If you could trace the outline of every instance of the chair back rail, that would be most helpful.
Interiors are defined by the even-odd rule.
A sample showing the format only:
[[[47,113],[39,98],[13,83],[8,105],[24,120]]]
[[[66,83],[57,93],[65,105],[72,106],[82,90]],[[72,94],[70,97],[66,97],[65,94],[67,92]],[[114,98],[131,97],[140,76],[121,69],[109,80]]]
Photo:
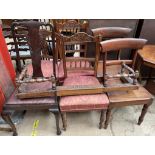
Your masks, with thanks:
[[[128,63],[132,65],[131,66],[132,68],[130,68],[126,66],[125,62],[119,60],[119,64],[121,61],[122,65],[122,71],[121,71],[123,74],[125,69],[128,70],[129,73],[133,73],[134,72],[133,69],[131,69],[134,67],[137,54],[137,50],[140,49],[142,49],[145,44],[146,44],[147,40],[145,39],[126,38],[116,38],[118,39],[113,39],[105,41],[100,42],[101,46],[101,53],[105,54],[104,55],[103,60],[103,82],[105,83],[107,72],[106,74],[107,58],[107,53],[111,52],[112,51],[116,51],[124,49],[134,49],[134,58],[133,60],[129,60]],[[133,82],[134,84],[136,81],[136,79],[138,75],[137,74],[136,72],[135,74],[135,78]]]
[[[117,27],[100,27],[102,28],[98,28],[92,29],[92,32],[94,36],[99,36],[101,41],[112,39],[117,38],[124,38],[128,37],[132,30],[131,28]],[[121,58],[121,51],[120,49],[117,53],[117,59],[120,60]]]

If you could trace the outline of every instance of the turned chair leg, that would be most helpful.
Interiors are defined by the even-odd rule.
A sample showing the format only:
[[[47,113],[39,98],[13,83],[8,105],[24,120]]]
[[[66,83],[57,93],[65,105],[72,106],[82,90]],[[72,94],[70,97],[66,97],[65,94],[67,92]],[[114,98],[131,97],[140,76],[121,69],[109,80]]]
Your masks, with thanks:
[[[17,132],[16,128],[14,124],[11,119],[9,114],[2,113],[1,115],[4,121],[9,124],[12,130],[13,134],[13,136],[17,136],[18,135]]]
[[[143,122],[146,112],[147,114],[148,107],[151,105],[148,104],[144,104],[141,114],[138,121],[138,125],[139,125]]]
[[[101,110],[100,118],[99,129],[102,129],[103,128],[104,116],[104,110]]]
[[[107,109],[106,116],[106,120],[104,125],[104,129],[107,129],[109,122],[111,113],[111,109]]]
[[[59,124],[60,116],[59,112],[54,112],[54,114],[56,122],[57,135],[61,135],[61,132]]]
[[[62,120],[63,126],[64,131],[66,131],[67,125],[67,118],[66,113],[61,113]]]

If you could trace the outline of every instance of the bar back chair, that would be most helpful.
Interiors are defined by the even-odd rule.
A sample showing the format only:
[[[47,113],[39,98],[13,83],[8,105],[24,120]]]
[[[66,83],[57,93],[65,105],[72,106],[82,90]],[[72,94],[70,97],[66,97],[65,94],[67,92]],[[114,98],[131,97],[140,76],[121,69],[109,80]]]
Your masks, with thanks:
[[[92,29],[92,32],[94,36],[98,36],[100,37],[100,41],[102,41],[118,38],[127,38],[131,32],[133,30],[129,28],[119,27],[100,27],[102,28],[98,28]],[[116,60],[114,57],[114,60],[109,60],[107,61],[107,65],[113,63],[113,65],[107,66],[107,70],[108,72],[112,72],[116,73],[120,72],[121,66],[119,65],[120,61],[127,61],[127,60],[122,59],[122,54],[121,50],[116,51],[112,52],[109,53],[115,55],[116,55]],[[100,60],[98,66],[98,77],[101,77],[102,76],[103,68],[102,69],[103,63],[102,59],[102,54],[101,52]],[[118,61],[118,65],[117,63]],[[125,62],[127,63],[129,62]],[[133,58],[134,60],[134,57]]]
[[[127,106],[138,105],[144,105],[140,116],[138,122],[139,126],[141,124],[147,111],[148,107],[152,104],[153,98],[152,96],[146,89],[139,85],[138,89],[131,90],[125,91],[120,91],[123,86],[127,82],[134,84],[132,85],[138,84],[137,81],[137,77],[135,76],[136,74],[132,68],[128,66],[125,62],[121,63],[122,67],[121,70],[120,75],[122,75],[120,79],[120,76],[111,76],[107,73],[106,69],[107,63],[107,53],[111,51],[116,51],[122,49],[126,49],[130,48],[131,49],[135,49],[133,54],[137,55],[137,51],[138,49],[142,49],[145,44],[148,41],[144,39],[124,38],[122,39],[114,39],[101,42],[101,46],[102,48],[101,52],[104,54],[103,65],[103,81],[106,87],[114,87],[114,85],[120,85],[120,88],[115,91],[109,92],[108,93],[107,92],[110,103],[106,114],[106,120],[104,126],[105,130],[107,128],[109,121],[111,113],[111,110],[114,108]],[[135,62],[135,58],[134,60],[130,61],[131,66],[133,66]]]
[[[93,62],[95,60],[93,57],[91,63],[89,58],[89,61],[87,61],[87,52],[89,52],[87,46],[88,43],[90,43],[92,42],[88,40],[86,43],[85,38],[87,36],[85,32],[79,32],[69,37],[61,34],[57,34],[56,32],[56,40],[59,40],[59,47],[61,51],[62,55],[62,60],[60,64],[59,63],[58,72],[58,76],[60,81],[62,81],[67,77],[80,76],[91,75],[95,75],[95,71],[92,65],[94,65]],[[84,56],[82,57],[67,57],[66,54],[66,50],[65,45],[76,46],[82,46],[82,48],[77,48],[67,49],[68,52],[72,53],[76,52],[80,53],[84,53]],[[98,63],[94,64],[97,65],[97,64]],[[76,40],[77,39],[79,40]],[[82,40],[83,39],[85,40]]]
[[[98,95],[98,87],[102,87],[102,86],[96,77],[96,72],[98,60],[99,48],[99,38],[97,37],[93,37],[83,32],[79,32],[69,37],[62,35],[58,37],[62,37],[60,44],[60,45],[63,49],[65,43],[76,44],[80,44],[80,45],[92,42],[96,44],[96,50],[93,52],[96,53],[96,57],[94,58],[81,57],[75,58],[69,58],[65,56],[65,50],[63,50],[63,55],[64,75],[64,81],[62,85],[64,87],[67,89],[68,87],[71,88],[69,92],[66,96],[64,95],[65,91],[60,95],[58,96],[61,96],[60,99],[59,103],[60,109],[62,115],[63,127],[65,131],[67,127],[67,120],[66,113],[73,112],[80,112],[85,111],[100,110],[101,112],[100,121],[99,126],[102,126],[104,119],[104,110],[107,109],[109,102],[107,97],[105,93],[101,92]],[[93,75],[87,74],[86,74],[82,76],[77,74],[78,70],[89,71],[93,71]],[[75,71],[77,75],[73,77],[69,76],[69,71],[73,71],[74,70]],[[83,90],[77,91],[75,96],[75,94],[73,94],[75,88],[86,88],[83,92]],[[88,89],[90,89],[96,87],[96,89],[92,92]],[[70,67],[69,65],[68,67],[66,62],[70,62]]]
[[[60,135],[61,133],[59,126],[59,108],[57,102],[57,98],[55,90],[56,89],[55,80],[55,63],[56,65],[54,57],[53,56],[53,61],[48,60],[50,64],[54,64],[48,67],[47,63],[45,66],[46,71],[42,69],[41,61],[41,55],[42,49],[44,46],[44,40],[45,38],[41,35],[40,34],[39,27],[45,24],[43,23],[42,23],[34,21],[29,21],[27,22],[23,22],[13,23],[21,27],[26,28],[28,33],[27,36],[28,40],[27,41],[31,51],[32,62],[32,66],[33,70],[31,74],[28,72],[27,74],[28,68],[24,68],[19,76],[16,81],[16,85],[17,85],[16,89],[12,93],[10,97],[4,105],[3,112],[6,113],[11,110],[35,110],[48,109],[50,112],[54,113],[56,120],[57,134]],[[53,33],[54,35],[53,30],[51,33],[50,31],[51,37],[52,38],[54,38]],[[55,45],[54,47],[55,42],[53,42],[53,50],[55,50]],[[53,73],[51,74],[50,69]],[[49,77],[49,73],[50,71],[50,75]]]

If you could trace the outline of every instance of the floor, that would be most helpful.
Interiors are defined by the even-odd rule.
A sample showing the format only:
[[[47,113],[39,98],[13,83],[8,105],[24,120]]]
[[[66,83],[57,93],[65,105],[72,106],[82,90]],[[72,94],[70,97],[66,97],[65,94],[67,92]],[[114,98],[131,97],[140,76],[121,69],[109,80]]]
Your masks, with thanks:
[[[116,109],[114,109],[112,113],[111,122],[107,130],[103,129],[98,129],[98,125],[100,113],[96,111],[97,112],[69,113],[67,116],[68,120],[68,124],[67,131],[62,131],[62,136],[151,136],[155,135],[155,102],[154,100],[154,104],[151,105],[146,115],[143,123],[139,126],[136,124],[141,111],[141,106],[127,107]],[[16,124],[19,136],[54,136],[56,135],[55,130],[56,132],[55,125],[55,119],[53,114],[48,112],[49,111],[43,110],[45,111],[29,111],[25,114],[24,119],[19,122],[21,123]],[[12,134],[8,132],[0,131],[0,136],[8,136],[12,135]],[[60,120],[60,126],[62,129],[62,124]],[[36,124],[34,128],[34,123],[38,124],[37,125]]]

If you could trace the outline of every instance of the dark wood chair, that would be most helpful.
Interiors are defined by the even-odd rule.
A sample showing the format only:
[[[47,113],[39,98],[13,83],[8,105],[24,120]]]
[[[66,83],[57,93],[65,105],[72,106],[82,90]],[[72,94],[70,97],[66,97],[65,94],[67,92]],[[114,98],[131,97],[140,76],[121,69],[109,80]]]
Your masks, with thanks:
[[[43,49],[45,41],[46,37],[44,37],[41,32],[41,35],[39,27],[44,25],[44,23],[42,23],[34,21],[30,21],[26,22],[22,22],[14,23],[15,24],[21,27],[22,27],[26,28],[28,33],[27,36],[28,40],[27,40],[31,51],[32,63],[32,70],[31,75],[29,71],[27,75],[24,68],[22,72],[16,82],[17,82],[17,87],[12,93],[10,98],[8,98],[7,102],[4,104],[3,113],[8,115],[10,110],[36,110],[47,109],[55,115],[56,121],[57,130],[57,134],[60,135],[61,133],[59,126],[59,107],[57,101],[57,97],[55,91],[54,91],[53,95],[50,95],[50,93],[51,91],[56,89],[55,80],[55,74],[56,76],[55,69],[55,56],[53,57],[53,61],[48,60],[51,65],[52,62],[52,66],[48,67],[47,63],[42,70],[41,57],[42,47]],[[51,38],[54,38],[53,34],[54,34],[52,30],[51,34]],[[14,126],[12,125],[13,130],[14,128],[14,133],[18,134],[15,130]],[[53,50],[55,50],[54,46],[55,42],[53,42]],[[52,75],[50,73],[50,77],[45,77],[49,75],[49,71]],[[45,34],[45,30],[44,32],[43,34]],[[44,92],[45,90],[46,92],[45,94]],[[49,93],[49,95],[46,94],[47,93]]]
[[[139,85],[139,88],[134,90],[123,91],[119,91],[121,90],[121,87],[115,91],[109,92],[108,93],[107,92],[110,103],[106,114],[106,119],[104,127],[106,129],[108,125],[111,113],[111,110],[114,108],[127,106],[138,105],[144,105],[142,111],[138,121],[139,126],[142,122],[149,106],[152,104],[153,98],[152,96],[146,89]],[[102,49],[102,53],[104,54],[103,66],[104,74],[104,83],[106,83],[106,87],[112,87],[117,84],[121,84],[123,87],[124,83],[124,78],[123,80],[119,78],[108,78],[108,74],[106,68],[107,62],[107,53],[111,51],[115,51],[131,48],[129,49],[134,49],[134,54],[137,55],[137,51],[138,49],[142,49],[145,44],[148,41],[144,39],[124,38],[122,39],[114,39],[106,41],[101,42]],[[131,61],[131,66],[133,67],[135,63],[135,60]],[[134,79],[129,78],[128,81],[134,81]],[[133,69],[130,68],[129,71],[133,72]],[[127,80],[126,77],[125,80]]]
[[[66,35],[64,36],[69,36],[73,35],[78,32],[87,32],[88,30],[88,22],[85,21],[81,23],[79,20],[75,20],[76,19],[72,20],[67,20],[60,22],[54,21],[55,32],[61,34]],[[75,54],[73,52],[69,52],[69,49],[73,49],[77,48],[78,45],[75,47],[72,45],[68,45],[70,44],[66,45],[65,44],[66,52],[66,56],[71,57]],[[58,55],[59,53],[59,58],[62,59],[62,55],[60,49],[59,51],[59,42],[57,39],[57,44],[58,46],[56,46],[57,48],[58,53],[57,51]],[[80,47],[80,46],[78,47],[79,49]]]
[[[18,46],[15,45],[14,39],[12,33],[11,26],[13,22],[24,21],[32,21],[30,20],[23,19],[19,20],[17,19],[13,19],[8,22],[10,23],[6,23],[4,19],[3,23],[4,21],[3,28],[3,32],[5,39],[7,43],[8,48],[10,53],[11,59],[16,61],[16,67],[17,71],[21,72],[21,65],[22,67],[21,60],[25,66],[25,60],[30,59],[31,59],[31,57],[30,50],[23,32],[26,32],[21,29],[22,30],[17,30],[16,28],[16,34],[17,32],[23,35],[20,36],[20,38],[16,38],[18,41],[15,42],[18,43]],[[18,51],[17,49],[18,47]]]
[[[60,97],[59,106],[60,106],[60,110],[62,114],[63,126],[64,130],[66,130],[67,124],[67,122],[66,113],[73,112],[100,110],[101,112],[100,121],[100,125],[101,127],[104,120],[104,110],[107,109],[109,102],[107,97],[105,93],[101,92],[100,91],[98,95],[98,88],[102,86],[96,77],[96,71],[98,59],[99,49],[99,38],[90,36],[86,33],[82,32],[79,32],[73,35],[74,36],[68,37],[63,35],[59,36],[62,38],[60,44],[60,45],[64,50],[64,45],[65,43],[85,45],[89,42],[94,42],[96,46],[96,51],[93,52],[96,53],[96,57],[94,58],[81,57],[75,58],[69,58],[65,56],[65,50],[61,51],[63,52],[63,57],[64,77],[64,81],[62,85],[66,90],[61,94],[58,93]],[[86,71],[93,72],[93,74],[83,74],[85,75],[78,74],[78,71],[85,73]],[[69,76],[69,71],[73,71],[76,72],[73,76]],[[66,96],[65,95],[67,88],[70,88],[70,90]],[[77,88],[81,88],[82,90],[77,91],[75,90]],[[93,88],[91,87],[95,88],[93,92],[89,89]],[[70,62],[69,66],[67,65],[68,63],[66,62]],[[56,90],[59,92],[60,88]],[[76,91],[74,95],[73,91],[74,93]]]
[[[102,28],[98,28],[92,29],[92,32],[94,36],[98,36],[100,37],[100,41],[111,40],[109,39],[120,38],[127,38],[131,32],[133,30],[129,28],[119,27],[100,27]],[[114,58],[111,58],[115,60],[111,60],[108,58],[109,61],[107,61],[107,68],[106,66],[107,72],[113,73],[112,72],[116,74],[119,72],[120,72],[121,67],[120,63],[120,59],[121,61],[125,61],[127,63],[131,63],[129,62],[123,58],[122,57],[122,53],[119,49],[119,51],[116,52],[116,51],[109,53],[115,55],[116,55],[116,60],[114,56]],[[98,66],[98,77],[102,77],[103,67],[102,69],[103,63],[101,55],[102,56],[101,54],[100,59]],[[113,65],[111,65],[112,64],[113,62]],[[110,66],[109,65],[110,63]]]

